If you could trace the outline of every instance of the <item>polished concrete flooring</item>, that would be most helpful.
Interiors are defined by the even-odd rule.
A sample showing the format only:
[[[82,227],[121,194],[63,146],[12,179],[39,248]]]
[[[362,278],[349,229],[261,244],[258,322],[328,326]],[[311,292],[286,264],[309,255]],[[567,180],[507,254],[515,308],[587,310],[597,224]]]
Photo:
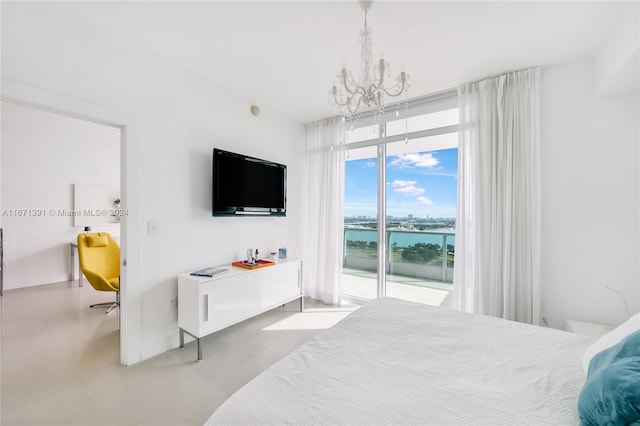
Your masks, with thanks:
[[[297,303],[276,309],[203,339],[204,360],[197,363],[195,343],[187,344],[184,350],[175,349],[130,367],[119,365],[119,314],[117,310],[106,316],[103,308],[88,308],[89,304],[113,300],[113,294],[97,292],[90,286],[79,287],[75,281],[7,291],[0,299],[1,333],[0,346],[0,424],[4,426],[17,425],[201,425],[225,399],[265,369],[319,333],[344,317],[357,306],[332,307],[307,301],[305,312],[297,313]]]

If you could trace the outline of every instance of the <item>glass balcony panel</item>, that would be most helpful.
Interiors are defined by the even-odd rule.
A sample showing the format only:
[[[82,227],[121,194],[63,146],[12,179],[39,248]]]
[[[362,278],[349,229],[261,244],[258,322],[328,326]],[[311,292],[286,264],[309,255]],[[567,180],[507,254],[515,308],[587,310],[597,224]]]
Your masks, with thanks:
[[[436,306],[449,306],[452,286],[454,257],[454,232],[433,231],[429,232],[419,231],[389,230],[387,236],[389,251],[387,273],[387,296],[416,301]],[[377,260],[368,243],[378,236],[375,230],[354,229],[345,227],[345,240],[347,245],[343,266],[342,286],[344,295],[354,295],[370,300],[376,297],[376,276]]]

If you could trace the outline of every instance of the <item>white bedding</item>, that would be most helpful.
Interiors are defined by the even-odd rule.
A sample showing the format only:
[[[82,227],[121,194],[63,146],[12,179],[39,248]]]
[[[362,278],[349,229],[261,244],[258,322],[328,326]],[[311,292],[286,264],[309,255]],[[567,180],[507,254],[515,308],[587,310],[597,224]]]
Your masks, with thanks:
[[[586,376],[581,367],[581,357],[586,347],[595,340],[590,337],[478,315],[474,315],[384,297],[373,301],[269,368],[223,403],[206,424],[360,424],[443,424],[506,425],[579,424],[576,401]]]

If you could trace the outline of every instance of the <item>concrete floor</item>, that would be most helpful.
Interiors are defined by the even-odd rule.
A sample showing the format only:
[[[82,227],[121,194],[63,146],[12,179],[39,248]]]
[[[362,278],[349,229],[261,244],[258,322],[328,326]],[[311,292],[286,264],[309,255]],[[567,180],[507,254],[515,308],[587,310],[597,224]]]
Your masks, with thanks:
[[[7,291],[0,299],[1,335],[1,373],[0,424],[5,426],[16,425],[201,425],[224,400],[271,365],[347,315],[358,306],[333,307],[305,300],[305,313],[297,312],[298,302],[271,311],[203,339],[204,361],[196,362],[196,343],[188,343],[184,350],[175,349],[130,367],[119,365],[119,310],[105,316],[105,308],[88,308],[91,303],[112,301],[114,294],[97,292],[90,286],[79,287],[75,281]]]

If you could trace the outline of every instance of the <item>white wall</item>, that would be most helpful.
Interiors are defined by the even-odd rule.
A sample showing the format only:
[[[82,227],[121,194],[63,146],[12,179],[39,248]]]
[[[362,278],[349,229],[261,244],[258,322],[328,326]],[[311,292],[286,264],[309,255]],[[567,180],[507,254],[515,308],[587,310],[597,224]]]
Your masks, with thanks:
[[[597,94],[619,95],[630,89],[640,90],[640,80],[638,76],[640,72],[640,8],[638,3],[627,2],[628,12],[621,21],[617,22],[605,37],[596,56],[596,82]]]
[[[2,101],[1,109],[2,127],[1,133],[2,145],[1,179],[3,183],[1,190],[4,237],[4,290],[69,280],[70,256],[69,243],[75,240],[82,228],[74,227],[73,217],[60,212],[74,210],[73,185],[79,183],[101,184],[119,186],[120,168],[120,129],[114,128]],[[95,231],[103,230],[119,237],[119,225],[93,226]],[[22,215],[17,215],[21,209],[30,209]]]
[[[566,318],[616,325],[626,319],[624,305],[619,296],[604,288],[607,284],[623,293],[632,312],[640,311],[639,238],[639,120],[638,94],[629,93],[625,96],[603,97],[597,95],[594,59],[543,68],[542,76],[541,111],[542,231],[542,256],[541,261],[542,299],[545,305],[545,315],[552,327],[564,328]]]
[[[130,203],[134,197],[139,206],[140,222],[131,227],[141,231],[124,234],[134,248],[139,241],[139,249],[129,254],[139,265],[139,281],[124,284],[137,289],[129,306],[140,305],[141,324],[138,330],[132,330],[130,339],[141,341],[140,357],[144,359],[178,346],[177,312],[170,307],[170,300],[177,295],[177,274],[206,266],[225,264],[243,257],[247,247],[259,248],[262,253],[285,244],[291,256],[302,256],[302,191],[305,133],[302,124],[283,118],[263,104],[260,117],[251,116],[249,100],[234,95],[177,65],[159,59],[150,53],[133,46],[92,24],[84,22],[49,4],[12,3],[3,5],[2,21],[3,79],[18,81],[125,113],[135,119],[138,130],[133,149],[138,150],[126,168],[137,174],[126,179],[140,179],[139,191],[127,194]],[[215,218],[211,216],[211,155],[214,147],[247,154],[288,165],[288,214],[286,218]],[[147,220],[158,222],[157,235],[146,235]]]

